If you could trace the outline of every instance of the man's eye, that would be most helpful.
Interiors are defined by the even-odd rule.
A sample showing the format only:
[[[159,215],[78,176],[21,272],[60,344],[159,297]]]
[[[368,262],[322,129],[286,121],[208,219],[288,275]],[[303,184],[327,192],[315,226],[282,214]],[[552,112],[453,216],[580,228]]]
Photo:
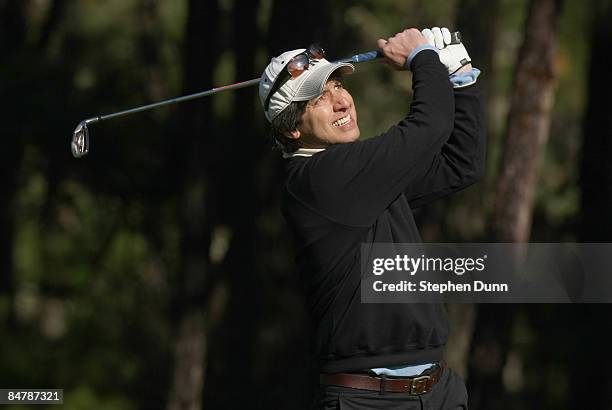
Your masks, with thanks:
[[[316,105],[321,102],[323,102],[327,99],[328,93],[323,93],[315,100],[314,104]]]

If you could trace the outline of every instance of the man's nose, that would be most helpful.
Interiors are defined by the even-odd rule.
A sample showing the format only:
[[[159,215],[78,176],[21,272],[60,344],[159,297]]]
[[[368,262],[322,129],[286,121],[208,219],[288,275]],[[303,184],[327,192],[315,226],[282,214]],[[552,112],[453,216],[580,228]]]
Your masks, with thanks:
[[[334,110],[337,111],[342,111],[347,109],[350,107],[350,103],[347,97],[342,93],[337,93],[339,94],[334,95]]]

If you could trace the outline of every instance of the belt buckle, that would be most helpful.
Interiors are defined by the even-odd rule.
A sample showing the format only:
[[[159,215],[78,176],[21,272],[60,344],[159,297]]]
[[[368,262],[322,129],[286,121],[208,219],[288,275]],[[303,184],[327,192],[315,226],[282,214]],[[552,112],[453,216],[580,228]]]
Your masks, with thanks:
[[[427,393],[427,384],[431,377],[430,375],[423,375],[425,376],[421,376],[413,378],[410,388],[410,394],[413,395],[418,395],[422,394]],[[423,391],[419,393],[418,394],[417,390],[422,384],[424,382]]]

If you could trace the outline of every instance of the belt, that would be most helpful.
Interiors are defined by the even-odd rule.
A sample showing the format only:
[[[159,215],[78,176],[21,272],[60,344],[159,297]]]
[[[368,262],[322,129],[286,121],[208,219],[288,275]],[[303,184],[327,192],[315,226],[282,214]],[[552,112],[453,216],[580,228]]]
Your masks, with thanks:
[[[362,374],[346,373],[320,374],[320,384],[352,388],[373,391],[379,391],[382,395],[386,392],[399,393],[408,393],[411,395],[420,395],[429,392],[440,379],[444,369],[447,364],[442,360],[436,365],[434,370],[429,374],[416,376],[412,378],[390,378],[383,376],[370,376]]]

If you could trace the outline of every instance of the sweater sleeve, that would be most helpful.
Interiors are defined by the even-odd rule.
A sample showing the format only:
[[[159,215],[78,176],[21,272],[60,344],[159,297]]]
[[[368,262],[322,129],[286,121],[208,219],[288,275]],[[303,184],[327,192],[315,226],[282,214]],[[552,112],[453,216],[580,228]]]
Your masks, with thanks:
[[[436,51],[424,50],[417,54],[412,62],[414,96],[408,115],[401,121],[379,136],[351,143],[334,145],[311,157],[305,164],[301,171],[300,183],[288,188],[290,194],[323,216],[340,223],[353,226],[370,226],[382,212],[418,178],[422,176],[422,165],[425,158],[432,158],[448,139],[453,127],[454,104],[453,91],[446,69],[440,62]]]
[[[406,189],[405,193],[410,202],[411,207],[416,208],[469,186],[481,178],[484,172],[486,143],[478,85],[475,84],[465,88],[455,88],[455,105],[454,126],[451,136],[438,152],[432,156],[423,160],[415,170],[419,175]]]

